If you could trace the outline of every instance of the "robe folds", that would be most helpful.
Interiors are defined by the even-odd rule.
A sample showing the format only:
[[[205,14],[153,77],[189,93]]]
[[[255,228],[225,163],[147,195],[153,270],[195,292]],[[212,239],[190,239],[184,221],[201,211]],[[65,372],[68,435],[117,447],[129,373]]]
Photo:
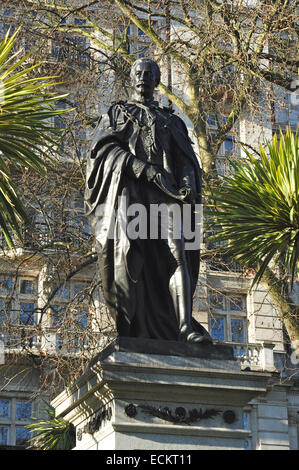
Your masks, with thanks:
[[[169,292],[169,281],[176,267],[176,261],[172,255],[165,240],[142,238],[133,239],[127,235],[126,227],[132,219],[129,209],[132,204],[144,204],[147,208],[150,203],[170,203],[172,199],[152,182],[147,181],[141,176],[144,165],[144,156],[139,155],[137,146],[142,126],[142,109],[137,103],[121,102],[112,105],[107,113],[101,116],[96,127],[87,164],[85,203],[92,231],[95,236],[105,301],[110,313],[115,320],[119,335],[126,336],[170,340],[178,340],[178,323],[172,299]],[[187,175],[197,204],[201,203],[201,170],[184,122],[166,108],[161,108],[154,102],[149,108],[153,119],[152,128],[156,146],[163,152],[163,161],[170,162],[171,169],[166,168],[178,188],[184,186],[184,179]],[[199,250],[184,251],[191,282],[191,295],[193,296],[198,279],[199,265]]]

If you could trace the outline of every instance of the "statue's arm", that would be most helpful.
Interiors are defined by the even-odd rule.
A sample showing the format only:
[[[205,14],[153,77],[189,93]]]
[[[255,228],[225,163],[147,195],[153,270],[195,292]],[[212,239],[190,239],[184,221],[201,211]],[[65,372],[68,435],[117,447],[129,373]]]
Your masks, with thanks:
[[[148,164],[139,159],[132,154],[129,154],[128,157],[126,167],[126,173],[130,178],[145,180],[149,182],[153,181],[157,175],[162,171],[160,167],[152,164]]]

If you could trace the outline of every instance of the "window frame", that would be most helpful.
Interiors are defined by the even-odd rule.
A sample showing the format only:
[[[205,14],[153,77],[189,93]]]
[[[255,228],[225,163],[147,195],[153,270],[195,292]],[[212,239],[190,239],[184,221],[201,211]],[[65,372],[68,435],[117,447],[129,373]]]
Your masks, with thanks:
[[[37,283],[37,278],[28,276],[20,276],[17,280],[17,292],[18,316],[18,323],[22,326],[32,326],[36,324],[38,320],[37,316],[37,304],[38,300]],[[33,310],[32,321],[25,323],[21,322],[21,314],[22,310],[21,307],[22,303],[33,304]],[[21,292],[22,281],[28,282],[32,282],[32,290],[29,292]]]
[[[9,396],[4,394],[0,396],[0,400],[7,401],[9,402],[9,412],[8,416],[4,418],[0,417],[0,427],[8,428],[7,442],[0,444],[1,445],[22,446],[26,446],[26,444],[17,443],[17,429],[23,428],[28,425],[32,423],[32,417],[34,413],[35,409],[34,402],[27,396],[22,395],[13,396]],[[18,407],[17,402],[27,402],[31,403],[31,409],[30,418],[28,417],[18,420],[17,417],[17,411]],[[31,436],[28,429],[28,436]]]
[[[213,324],[211,323],[218,318],[224,318],[224,339],[219,341],[238,343],[246,344],[248,340],[248,322],[247,299],[247,295],[243,293],[239,292],[220,292],[216,294],[210,291],[209,296],[209,303],[210,309],[209,322],[209,326],[211,334],[212,335]],[[233,341],[232,320],[235,319],[244,321],[243,334],[243,341]],[[238,298],[242,299],[242,303],[241,310],[235,309],[237,310],[232,309],[230,304],[233,298],[237,299]],[[222,306],[220,308],[214,307],[211,298],[213,296],[222,296]],[[214,336],[215,340],[218,339]]]
[[[63,284],[61,286],[54,297],[49,307],[50,321],[50,328],[54,334],[55,348],[57,352],[68,352],[72,353],[77,351],[80,348],[76,345],[77,339],[75,335],[73,339],[74,343],[74,347],[72,347],[68,336],[67,331],[75,331],[76,328],[81,327],[83,332],[90,324],[89,314],[90,306],[86,299],[78,300],[78,303],[82,306],[81,313],[83,312],[83,307],[86,307],[86,316],[78,319],[74,318],[72,323],[69,327],[63,326],[63,322],[68,320],[69,313],[65,310],[70,301],[76,297],[84,288],[85,286],[88,287],[88,281],[81,279],[74,279]],[[52,307],[61,307],[63,315],[56,325],[53,322],[54,316]],[[68,294],[66,296],[62,295],[60,296],[56,294],[62,290]],[[60,328],[65,328],[65,333],[64,337],[61,336]],[[77,285],[82,287],[77,291]],[[83,321],[87,323],[82,327]],[[84,344],[85,340],[81,343]]]

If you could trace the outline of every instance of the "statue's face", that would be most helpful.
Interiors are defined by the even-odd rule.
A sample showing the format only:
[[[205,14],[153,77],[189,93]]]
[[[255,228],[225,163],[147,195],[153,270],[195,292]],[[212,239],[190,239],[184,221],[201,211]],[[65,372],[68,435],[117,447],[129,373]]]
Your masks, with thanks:
[[[135,94],[141,98],[146,99],[151,99],[156,85],[156,78],[154,70],[151,64],[146,62],[142,62],[137,65],[133,74],[132,75],[132,84]]]

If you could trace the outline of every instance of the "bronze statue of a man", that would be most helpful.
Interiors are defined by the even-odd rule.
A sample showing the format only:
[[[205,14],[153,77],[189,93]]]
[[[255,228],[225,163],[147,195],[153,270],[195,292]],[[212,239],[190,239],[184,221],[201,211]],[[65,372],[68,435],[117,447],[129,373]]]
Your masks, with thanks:
[[[183,231],[184,219],[183,205],[188,204],[190,209],[190,221],[195,231],[194,206],[201,203],[201,170],[191,144],[185,123],[168,108],[162,108],[153,99],[154,90],[160,80],[160,71],[157,63],[149,59],[138,59],[131,68],[131,75],[133,92],[130,101],[115,103],[98,121],[87,165],[86,194],[86,208],[96,240],[105,300],[110,312],[115,319],[118,335],[123,336],[180,341],[198,343],[211,341],[210,336],[202,326],[192,318],[192,299],[198,279],[199,265],[199,248],[187,250]],[[137,223],[133,220],[134,210],[140,207],[144,209]],[[155,229],[144,234],[143,229],[152,223]],[[167,215],[151,208],[167,207]],[[130,234],[128,229],[132,221],[136,232]]]

